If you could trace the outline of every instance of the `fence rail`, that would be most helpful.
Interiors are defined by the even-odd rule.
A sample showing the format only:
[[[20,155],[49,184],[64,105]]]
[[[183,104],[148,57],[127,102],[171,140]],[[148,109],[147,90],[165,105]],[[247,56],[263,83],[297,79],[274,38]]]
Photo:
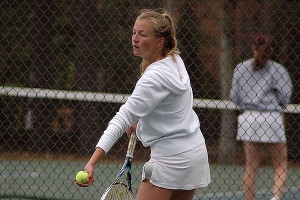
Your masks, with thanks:
[[[112,161],[121,159],[127,142],[125,135],[116,145],[108,155],[108,161],[99,167],[98,179],[94,186],[84,189],[76,187],[73,182],[75,173],[83,168],[87,158],[93,152],[95,144],[111,119],[131,93],[140,76],[139,67],[141,60],[133,56],[131,42],[132,28],[139,10],[144,8],[163,9],[169,12],[176,21],[178,42],[180,51],[190,77],[194,98],[194,109],[199,117],[202,131],[207,143],[213,181],[208,187],[198,190],[195,199],[243,199],[243,174],[245,158],[242,142],[236,140],[237,128],[237,116],[242,112],[229,98],[234,70],[239,63],[254,56],[252,46],[254,36],[262,32],[272,37],[274,42],[271,59],[283,65],[290,75],[293,85],[293,93],[290,103],[284,110],[288,151],[288,160],[290,164],[289,174],[283,199],[299,199],[300,175],[300,125],[300,81],[299,76],[300,56],[300,7],[299,0],[261,0],[224,0],[220,1],[208,0],[96,0],[54,0],[50,1],[42,0],[5,0],[0,2],[0,147],[0,199],[8,198],[25,199],[98,199],[102,188],[106,188],[117,169]],[[271,199],[272,177],[271,159],[267,151],[256,185],[258,190],[256,194],[258,199],[266,198]],[[149,150],[138,144],[134,175],[134,188],[138,187],[143,162],[149,159]],[[104,170],[110,174],[105,177],[99,171]],[[60,160],[65,160],[62,166]]]
[[[116,103],[125,103],[130,94],[105,93],[97,92],[80,91],[62,90],[56,90],[40,88],[32,88],[16,87],[0,86],[0,95],[6,96],[37,98],[58,99],[62,100],[79,101],[97,102]],[[241,109],[230,100],[212,99],[204,99],[194,98],[194,107],[199,108],[211,109],[228,110],[239,110]],[[290,104],[282,111],[288,113],[300,113],[300,104]]]

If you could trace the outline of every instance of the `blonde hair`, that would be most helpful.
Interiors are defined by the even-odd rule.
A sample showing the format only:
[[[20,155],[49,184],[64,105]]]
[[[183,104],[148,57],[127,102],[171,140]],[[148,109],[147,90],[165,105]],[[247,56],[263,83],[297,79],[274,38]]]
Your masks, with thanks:
[[[162,13],[161,13],[157,11],[148,9],[145,9],[141,10],[139,15],[136,20],[140,20],[144,19],[149,20],[152,24],[154,28],[154,32],[157,37],[163,37],[165,40],[163,50],[163,56],[171,56],[174,60],[174,54],[179,54],[180,52],[177,46],[178,46],[176,35],[176,30],[175,21],[164,9]],[[142,75],[149,64],[143,60],[141,64],[140,65],[140,69]]]

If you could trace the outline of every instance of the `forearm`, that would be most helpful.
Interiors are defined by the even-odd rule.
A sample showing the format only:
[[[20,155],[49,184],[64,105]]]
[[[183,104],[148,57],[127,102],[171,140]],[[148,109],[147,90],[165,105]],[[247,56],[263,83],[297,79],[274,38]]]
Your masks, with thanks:
[[[103,149],[97,147],[94,153],[86,165],[84,169],[89,175],[88,178],[88,183],[79,183],[77,182],[76,184],[82,187],[87,187],[91,184],[93,183],[94,179],[94,170],[95,166],[102,157],[104,157],[105,153]]]
[[[99,160],[103,157],[104,157],[105,153],[105,151],[101,148],[96,148],[96,149],[92,156],[88,162],[87,166],[88,165],[90,165],[95,166]]]

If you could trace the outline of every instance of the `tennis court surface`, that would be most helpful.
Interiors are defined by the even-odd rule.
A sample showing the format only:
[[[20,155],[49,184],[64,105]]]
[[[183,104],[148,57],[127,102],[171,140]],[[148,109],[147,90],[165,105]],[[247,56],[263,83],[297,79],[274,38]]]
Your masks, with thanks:
[[[122,162],[115,163],[106,161],[97,166],[96,173],[96,179],[93,185],[88,188],[81,188],[74,184],[75,172],[83,169],[85,161],[37,160],[2,160],[0,167],[0,196],[2,200],[33,199],[64,200],[75,200],[83,199],[98,200],[101,195],[114,177],[122,165]],[[232,165],[211,165],[212,181],[210,185],[206,188],[197,190],[194,200],[202,199],[207,200],[232,200],[243,199],[242,185],[243,167]],[[265,199],[267,200],[271,198],[272,176],[273,171],[271,167],[262,167],[258,173],[257,188],[256,199]],[[286,184],[286,189],[282,199],[295,200],[300,199],[300,169],[296,167],[289,167],[289,178]],[[133,183],[134,190],[138,188],[143,163],[134,163],[132,167]]]

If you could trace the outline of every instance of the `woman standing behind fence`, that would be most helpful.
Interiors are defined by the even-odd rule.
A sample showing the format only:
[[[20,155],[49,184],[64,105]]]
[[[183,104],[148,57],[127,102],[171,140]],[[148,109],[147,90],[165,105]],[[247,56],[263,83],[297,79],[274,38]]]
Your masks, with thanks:
[[[261,34],[256,36],[252,45],[253,54],[253,58],[247,60],[237,65],[234,71],[231,91],[230,96],[233,102],[244,110],[242,114],[238,116],[238,126],[237,139],[244,141],[244,150],[246,159],[244,179],[244,190],[246,200],[253,200],[255,191],[255,180],[259,164],[264,153],[261,147],[267,147],[271,154],[274,168],[275,168],[273,192],[274,197],[271,200],[278,200],[281,198],[287,176],[287,151],[284,121],[281,111],[286,107],[290,100],[292,92],[292,83],[289,75],[286,69],[280,64],[269,59],[272,53],[271,41],[271,37]]]
[[[136,196],[136,200],[192,200],[195,192],[196,188],[208,186],[210,179],[210,174],[207,151],[204,138],[201,132],[199,120],[193,109],[193,94],[188,74],[183,61],[179,55],[173,19],[166,13],[161,13],[151,10],[143,10],[137,18],[133,28],[132,43],[134,55],[142,58],[141,69],[142,75],[138,82],[132,94],[111,121],[98,143],[95,152],[84,169],[89,173],[89,184],[77,184],[81,186],[89,186],[93,181],[94,168],[96,164],[109,150],[121,135],[129,128],[136,130],[137,136],[144,146],[150,146],[151,152],[151,159],[144,166],[142,174],[142,181]],[[133,124],[138,121],[137,127]]]

